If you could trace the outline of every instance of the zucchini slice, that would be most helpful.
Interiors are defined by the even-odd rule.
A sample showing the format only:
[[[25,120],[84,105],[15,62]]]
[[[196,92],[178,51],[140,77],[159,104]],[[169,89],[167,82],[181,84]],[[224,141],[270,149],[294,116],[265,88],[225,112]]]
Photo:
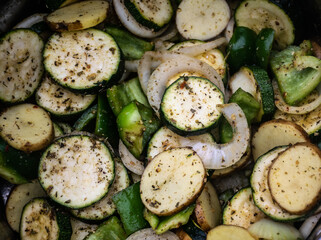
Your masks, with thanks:
[[[272,84],[270,80],[266,71],[259,67],[252,66],[250,67],[243,67],[236,73],[232,76],[229,82],[229,86],[233,94],[240,88],[245,91],[251,94],[260,104],[261,108],[256,118],[256,121],[260,122],[262,119],[267,117],[274,113],[275,109],[274,98],[274,94]]]
[[[173,148],[180,147],[190,147],[200,156],[203,161],[210,161],[213,155],[208,154],[209,149],[209,145],[213,144],[215,142],[213,137],[211,134],[207,133],[200,135],[187,137],[183,137],[171,131],[171,130],[164,126],[159,129],[153,136],[148,145],[147,154],[147,159],[149,163],[156,155],[162,152]]]
[[[224,104],[224,95],[217,86],[210,81],[204,78],[189,76],[181,77],[166,89],[161,102],[160,115],[163,120],[171,130],[181,135],[195,135],[203,133],[209,130],[221,116],[221,112],[218,110],[217,105]]]
[[[96,97],[96,95],[83,95],[75,93],[63,88],[48,77],[46,77],[42,82],[36,93],[36,98],[37,104],[45,109],[49,112],[57,116],[71,116],[79,113],[85,110],[92,104]]]
[[[274,159],[278,156],[278,154],[284,151],[289,147],[283,146],[274,148],[263,155],[257,160],[254,166],[250,181],[253,193],[253,199],[255,204],[268,216],[273,219],[277,221],[294,221],[300,219],[305,215],[299,215],[291,214],[281,208],[276,204],[272,198],[270,190],[268,184],[268,175],[269,169],[272,164]]]
[[[298,143],[293,145],[283,152],[279,154],[277,158],[273,162],[269,170],[268,177],[268,182],[272,197],[280,207],[292,214],[304,214],[316,207],[316,204],[321,200],[321,177],[320,173],[321,165],[321,152],[318,147],[310,143]]]
[[[114,179],[115,172],[114,161],[108,148],[103,142],[97,140],[93,137],[80,134],[60,137],[48,147],[44,152],[40,160],[39,167],[39,180],[42,186],[45,190],[50,198],[62,205],[74,209],[86,207],[100,200],[107,194]]]
[[[104,32],[96,29],[88,29],[86,30],[57,33],[52,35],[49,39],[44,50],[44,64],[47,71],[56,82],[64,87],[76,92],[83,93],[88,93],[96,91],[104,87],[112,81],[118,80],[118,77],[121,76],[123,68],[122,54],[117,44],[111,36]]]
[[[242,189],[235,194],[225,207],[223,211],[223,224],[228,225],[235,225],[241,227],[247,228],[259,220],[265,217],[264,213],[260,211],[254,203],[252,195],[252,191],[250,187]]]
[[[113,0],[113,3],[115,11],[121,23],[132,33],[137,36],[145,38],[153,38],[158,36],[162,34],[167,28],[166,26],[157,31],[157,30],[149,28],[146,27],[141,24],[134,18],[125,5],[125,4],[124,0]]]
[[[54,210],[54,208],[50,206],[47,200],[43,198],[35,198],[26,204],[23,210],[21,218],[20,229],[20,236],[21,240],[32,240],[49,239],[56,240],[63,239],[61,240],[70,239],[71,233],[71,226],[69,229],[70,223],[69,218]]]
[[[147,209],[156,215],[165,216],[171,215],[178,212],[194,201],[202,191],[206,177],[206,172],[201,159],[194,151],[188,148],[177,148],[165,151],[157,155],[146,167],[141,179],[140,188],[141,199]]]
[[[252,140],[252,152],[254,160],[255,160],[260,156],[275,147],[278,146],[294,144],[298,142],[310,142],[309,137],[305,131],[298,125],[290,121],[279,119],[275,120],[271,120],[261,124],[257,131],[254,134]]]
[[[112,196],[116,193],[126,188],[130,185],[130,182],[126,168],[119,161],[115,161],[115,178],[106,196],[98,202],[88,207],[76,210],[72,210],[70,212],[78,218],[88,220],[101,220],[106,218],[112,215],[116,211],[116,207],[112,200]]]
[[[124,4],[128,10],[131,15],[135,18],[135,20],[144,26],[153,29],[157,31],[169,23],[173,15],[173,10],[172,5],[170,0],[124,0]]]
[[[16,29],[9,32],[0,39],[0,85],[1,83],[0,91],[0,100],[3,101],[13,103],[22,102],[31,96],[38,86],[41,80],[42,75],[44,71],[42,63],[42,53],[44,45],[43,41],[38,34],[31,30],[25,29]]]
[[[44,197],[47,195],[46,194],[39,183],[38,180],[31,181],[33,182],[18,185],[12,190],[7,201],[6,206],[6,217],[7,221],[10,226],[14,231],[19,232],[19,228],[22,211],[24,207],[28,202],[34,198],[39,197]]]
[[[15,148],[23,151],[28,152],[40,150],[44,148],[50,143],[54,136],[53,125],[48,113],[38,106],[33,104],[26,103],[10,107],[4,110],[0,115],[0,134],[3,139],[10,145]]]
[[[244,0],[238,7],[235,12],[235,21],[237,26],[243,26],[253,29],[257,34],[264,28],[272,28],[275,32],[275,47],[279,49],[283,49],[288,46],[292,44],[295,38],[294,27],[292,22],[288,15],[278,6],[270,1],[266,0]]]
[[[208,240],[224,239],[225,240],[240,240],[238,239],[247,240],[255,240],[255,239],[247,230],[243,228],[238,226],[226,225],[221,225],[215,228],[210,231],[209,232],[206,238]]]
[[[179,4],[178,9],[176,15],[176,25],[179,32],[184,38],[188,39],[192,39],[207,40],[213,38],[217,36],[224,30],[228,23],[230,19],[230,10],[228,5],[225,0],[205,0],[201,1],[189,0],[184,0]]]
[[[109,5],[108,1],[99,1],[83,1],[71,4],[71,5],[58,9],[46,16],[45,20],[53,31],[70,31],[81,30],[96,26],[97,25],[106,19]]]
[[[256,239],[263,239],[284,240],[302,240],[304,239],[302,235],[300,233],[294,226],[284,223],[275,222],[269,219],[262,219],[250,226],[248,230]]]

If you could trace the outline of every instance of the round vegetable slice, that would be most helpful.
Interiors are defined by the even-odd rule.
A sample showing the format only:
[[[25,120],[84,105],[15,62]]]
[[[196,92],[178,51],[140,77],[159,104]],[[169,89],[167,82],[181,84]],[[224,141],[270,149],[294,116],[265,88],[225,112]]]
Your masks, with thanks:
[[[279,7],[275,4],[270,1],[266,0],[246,0],[241,3],[238,7],[235,12],[235,21],[237,26],[244,26],[253,29],[257,34],[264,28],[270,28],[274,29],[275,33],[275,46],[279,49],[283,49],[287,46],[293,43],[295,36],[294,31],[294,27],[292,22],[288,15]]]
[[[260,125],[260,126],[254,134],[252,140],[252,153],[254,160],[255,160],[263,154],[275,147],[285,145],[294,144],[298,142],[310,142],[309,137],[302,127],[292,122],[287,120],[278,119],[276,120],[271,120],[264,123]]]
[[[42,63],[42,54],[44,43],[38,34],[31,30],[25,29],[16,29],[9,32],[0,39],[0,85],[1,83],[0,92],[0,100],[3,101],[13,103],[22,102],[31,96],[40,83],[43,72],[44,71]]]
[[[305,216],[303,215],[299,215],[291,214],[281,208],[273,201],[270,190],[268,184],[268,175],[269,169],[272,164],[274,159],[278,156],[278,154],[287,149],[287,146],[281,146],[273,149],[263,155],[259,157],[254,166],[250,181],[253,193],[253,199],[255,203],[261,210],[263,212],[268,216],[273,219],[277,221],[295,221]]]
[[[247,240],[255,240],[255,238],[251,236],[251,234],[244,228],[236,226],[228,225],[221,225],[217,227],[209,231],[209,232],[206,239],[209,240],[223,239],[226,240],[240,240],[238,239]]]
[[[184,0],[179,4],[176,16],[176,25],[179,32],[184,38],[191,39],[207,40],[212,38],[220,34],[224,30],[228,23],[230,18],[230,10],[228,5],[225,0],[204,0],[200,1],[190,0]]]
[[[42,186],[50,197],[55,201],[67,207],[76,209],[86,207],[98,201],[106,195],[114,179],[115,172],[114,161],[107,146],[102,142],[90,136],[86,136],[82,134],[65,136],[58,139],[48,147],[41,157],[39,165],[39,180]]]
[[[88,28],[93,27],[102,22],[107,16],[107,11],[110,4],[106,1],[82,1],[80,2],[71,4],[71,5],[58,9],[51,13],[45,18],[50,27],[55,31],[71,31],[80,30]]]
[[[191,77],[187,76],[180,78],[168,87],[165,92],[162,99],[160,111],[160,115],[161,117],[171,130],[181,135],[195,135],[206,132],[209,128],[213,127],[217,120],[220,118],[221,114],[217,107],[217,105],[224,103],[224,96],[217,86],[207,79],[203,78],[190,76]]]
[[[201,192],[205,183],[206,173],[204,166],[201,159],[194,151],[189,148],[175,148],[163,152],[157,155],[146,167],[141,179],[140,187],[141,199],[146,208],[156,215],[165,216],[171,215],[181,210],[194,201]]]
[[[302,214],[306,213],[315,207],[315,206],[321,199],[321,150],[316,146],[310,143],[298,143],[293,145],[278,155],[269,169],[268,182],[272,197],[278,204],[282,208],[290,213],[297,214]]]
[[[49,112],[57,116],[70,116],[81,112],[87,109],[93,102],[96,98],[96,95],[84,95],[75,93],[63,88],[48,77],[46,77],[42,82],[40,86],[36,92],[36,100],[39,106],[43,107],[45,109]]]
[[[104,87],[112,81],[115,81],[119,79],[123,70],[123,64],[121,51],[112,37],[108,34],[102,31],[95,29],[86,29],[88,30],[72,31],[53,34],[48,41],[44,50],[44,64],[46,69],[50,75],[56,82],[64,87],[76,92],[82,93],[86,93],[94,92]]]
[[[0,115],[0,134],[3,139],[8,142],[8,144],[15,148],[26,152],[30,152],[40,150],[46,147],[50,143],[54,136],[53,124],[47,112],[41,108],[36,105],[27,103],[10,107],[4,110]]]

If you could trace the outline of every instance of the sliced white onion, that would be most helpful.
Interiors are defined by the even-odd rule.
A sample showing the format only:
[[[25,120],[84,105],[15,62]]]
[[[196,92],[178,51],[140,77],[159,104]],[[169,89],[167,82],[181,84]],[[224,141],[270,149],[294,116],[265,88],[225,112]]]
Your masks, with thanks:
[[[154,41],[167,41],[171,39],[177,35],[178,34],[178,30],[177,29],[176,24],[170,24],[169,26],[164,33],[160,36],[154,39]]]
[[[148,81],[147,87],[147,91],[146,95],[151,106],[157,114],[159,110],[161,101],[162,98],[167,85],[167,81],[172,77],[180,73],[188,71],[195,72],[200,74],[212,82],[224,93],[224,85],[222,80],[218,73],[212,67],[206,63],[200,60],[190,57],[183,55],[176,54],[176,58],[170,58],[170,56],[173,56],[173,53],[167,52],[169,53],[163,54],[164,58],[168,56],[170,59],[160,64],[153,72]]]
[[[228,143],[224,144],[218,144],[214,143],[210,146],[209,146],[208,150],[212,156],[211,158],[203,159],[204,166],[208,169],[222,169],[231,166],[240,160],[246,151],[249,145],[250,139],[250,132],[247,120],[244,113],[240,107],[235,103],[230,103],[228,104],[218,105],[222,113],[233,129],[233,136],[232,140]],[[207,159],[211,159],[208,162]]]
[[[232,37],[234,32],[234,29],[235,21],[233,16],[232,19],[231,17],[226,28],[224,32],[224,35],[228,42],[230,41]]]
[[[299,230],[302,235],[306,240],[308,236],[309,236],[317,224],[319,220],[321,217],[321,213],[314,215],[306,219],[301,226]]]
[[[175,234],[172,232],[168,231],[163,234],[159,235],[158,236],[152,228],[147,228],[138,231],[130,235],[126,240],[179,240],[179,237]]]
[[[156,32],[138,23],[135,19],[128,11],[124,4],[124,0],[113,0],[113,2],[114,8],[119,19],[124,26],[131,32],[137,36],[145,38],[153,38],[158,36],[162,34],[166,29],[166,27]]]
[[[225,37],[221,37],[212,41],[207,42],[179,48],[175,51],[173,52],[180,53],[193,57],[201,54],[214,49],[223,45],[225,45],[228,43],[226,38]]]
[[[174,58],[180,55],[179,54],[170,52],[162,51],[147,51],[147,53],[146,51],[141,59],[140,59],[138,67],[138,74],[141,86],[145,94],[147,93],[147,87],[149,79],[153,70],[165,60],[163,59]]]
[[[303,105],[299,106],[291,106],[286,103],[283,98],[279,90],[278,85],[276,81],[273,81],[272,83],[274,92],[275,104],[278,109],[283,112],[291,114],[305,114],[310,112],[314,110],[320,106],[321,104],[321,87],[320,85],[318,86],[319,96],[314,100],[313,101]]]
[[[24,19],[15,26],[13,27],[16,28],[29,28],[35,24],[40,22],[44,20],[44,17],[48,15],[47,13],[36,13]]]
[[[138,175],[142,175],[144,170],[144,163],[135,158],[129,151],[126,146],[125,146],[121,140],[119,140],[119,152],[122,162],[127,169],[134,173]]]

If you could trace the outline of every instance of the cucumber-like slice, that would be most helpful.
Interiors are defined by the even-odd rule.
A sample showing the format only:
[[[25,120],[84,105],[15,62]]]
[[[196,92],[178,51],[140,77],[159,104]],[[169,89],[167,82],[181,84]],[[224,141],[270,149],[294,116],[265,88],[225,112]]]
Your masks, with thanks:
[[[112,215],[116,211],[116,207],[112,199],[113,195],[122,190],[126,188],[130,185],[130,182],[127,171],[123,164],[115,160],[115,178],[106,196],[98,202],[88,207],[76,210],[71,210],[71,213],[78,218],[88,220],[101,220],[106,218]]]
[[[154,29],[156,31],[160,30],[164,26],[169,23],[173,15],[173,9],[172,4],[170,0],[151,0],[153,1],[147,0],[124,0],[124,4],[128,10],[130,14],[134,17],[137,22],[148,28]]]
[[[268,184],[268,173],[269,169],[272,164],[273,160],[278,156],[278,154],[286,150],[288,146],[283,146],[281,147],[277,147],[269,151],[257,159],[251,177],[250,181],[253,193],[253,199],[256,205],[267,215],[273,219],[279,221],[294,221],[298,220],[305,215],[299,215],[291,214],[281,208],[276,204],[272,198],[270,190]]]
[[[31,181],[33,182],[18,185],[12,190],[7,201],[6,206],[6,218],[10,226],[14,231],[19,232],[19,228],[22,211],[24,207],[28,202],[34,198],[39,197],[44,197],[47,195],[46,194],[39,183],[38,180]]]
[[[62,117],[62,116],[66,117],[81,113],[85,110],[92,104],[96,97],[96,95],[85,95],[74,93],[68,90],[63,88],[48,77],[46,77],[42,82],[36,93],[36,98],[37,104],[45,109],[54,115]]]
[[[54,136],[53,127],[52,122],[47,112],[43,109],[38,106],[33,104],[26,103],[9,107],[3,111],[0,115],[0,134],[3,139],[10,145],[15,148],[23,151],[28,152],[40,150],[44,148],[50,143]]]
[[[64,87],[76,92],[85,93],[94,92],[105,87],[113,81],[118,80],[122,73],[123,69],[123,63],[120,49],[112,37],[108,34],[102,31],[95,29],[88,29],[86,30],[66,32],[53,34],[49,39],[44,50],[44,64],[47,71],[56,82]]]
[[[275,109],[274,98],[274,94],[271,82],[266,71],[259,67],[251,66],[249,67],[243,67],[236,73],[232,76],[229,82],[229,86],[233,94],[240,88],[249,93],[260,103],[261,107],[259,112],[255,120],[259,122],[264,118],[268,117],[274,113]]]
[[[235,225],[241,227],[247,228],[259,220],[265,217],[264,213],[255,205],[253,199],[252,195],[252,191],[250,187],[242,189],[235,194],[225,207],[223,211],[223,224],[228,225]]]
[[[230,10],[228,5],[225,0],[208,0],[202,1],[188,0],[184,0],[179,4],[177,13],[176,14],[176,25],[179,32],[184,38],[189,39],[207,40],[213,38],[218,35],[224,30],[228,23],[230,18]]]
[[[15,103],[24,101],[31,96],[38,86],[41,80],[42,75],[44,71],[42,63],[42,53],[44,45],[43,41],[37,33],[28,29],[16,29],[9,32],[2,37],[0,41],[0,85],[1,83],[0,92],[0,100],[6,102]]]
[[[82,134],[65,136],[58,139],[54,142],[44,151],[39,164],[39,180],[49,197],[60,204],[72,208],[81,208],[86,207],[100,200],[107,194],[114,179],[114,161],[107,146],[103,142],[99,141],[93,137]]]
[[[235,12],[235,21],[237,26],[244,26],[253,29],[257,34],[264,28],[270,28],[274,29],[275,33],[275,47],[279,49],[283,49],[288,46],[292,44],[295,38],[294,27],[292,22],[288,15],[278,6],[270,1],[266,0],[244,0],[238,7]]]
[[[158,31],[155,30],[144,26],[138,22],[136,20],[130,13],[126,7],[124,3],[124,0],[113,0],[113,3],[115,11],[116,12],[119,19],[124,26],[125,27],[131,32],[137,36],[145,38],[152,38],[156,37],[160,35],[167,29],[166,26],[161,29]]]
[[[216,121],[220,118],[221,114],[217,107],[218,104],[224,104],[224,95],[217,86],[210,81],[204,78],[189,76],[191,77],[185,76],[177,80],[166,89],[161,104],[160,113],[161,117],[171,130],[181,135],[197,135],[205,132],[215,125]]]
[[[293,214],[305,214],[316,207],[321,197],[321,177],[318,170],[321,169],[321,152],[319,148],[313,144],[309,143],[296,143],[278,155],[269,169],[268,178],[268,183],[272,197],[281,208]]]
[[[141,199],[146,208],[156,215],[165,216],[171,215],[178,212],[183,209],[195,200],[201,192],[205,183],[206,173],[203,163],[199,156],[192,150],[188,148],[177,148],[165,151],[157,155],[146,167],[141,179],[140,188]]]
[[[88,1],[83,1],[71,4],[71,5],[58,9],[47,15],[45,19],[48,24],[52,30],[57,31],[72,31],[86,29],[97,25],[106,19],[107,15],[107,11],[110,4],[106,1],[90,1],[86,0]]]
[[[72,233],[71,228],[69,217],[68,217],[57,211],[50,205],[46,199],[42,198],[35,198],[27,203],[23,209],[20,225],[20,236],[21,240],[35,240],[42,239],[65,240],[70,239],[71,233]]]
[[[279,240],[301,240],[305,239],[303,237],[297,229],[293,226],[288,224],[276,222],[269,219],[262,219],[260,220],[249,227],[248,230],[256,239]]]

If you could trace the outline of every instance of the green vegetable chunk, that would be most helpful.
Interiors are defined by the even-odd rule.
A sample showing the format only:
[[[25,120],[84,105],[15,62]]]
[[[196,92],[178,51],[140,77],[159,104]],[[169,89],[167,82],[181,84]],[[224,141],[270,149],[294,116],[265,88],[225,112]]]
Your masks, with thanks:
[[[305,41],[299,46],[290,46],[282,51],[275,54],[271,59],[271,67],[274,74],[277,80],[280,91],[286,103],[290,105],[296,105],[312,92],[318,85],[321,81],[321,60],[311,55],[311,51],[309,47],[310,46],[309,41]]]
[[[229,65],[230,71],[233,73],[237,71],[241,67],[245,65],[250,65],[255,63],[255,47],[257,36],[256,38],[256,33],[252,30],[246,27],[237,27],[234,31],[233,35],[228,45],[227,54],[227,62]]]
[[[152,109],[136,101],[135,100],[122,109],[117,118],[117,124],[121,140],[122,140],[125,145],[134,156],[139,159],[144,149],[152,135],[160,126],[160,121],[155,115]]]
[[[236,103],[240,106],[244,113],[246,117],[249,124],[249,126],[256,117],[260,109],[260,103],[250,94],[239,88],[231,97],[229,100],[230,103]],[[232,128],[225,118],[221,121],[220,128],[220,140],[222,143],[226,143],[230,141],[233,137],[233,130]]]
[[[117,117],[123,108],[131,102],[135,100],[143,104],[149,108],[149,104],[147,99],[140,85],[140,83],[138,77],[136,77],[117,85],[115,85],[107,90],[107,96],[109,104],[110,105],[112,110]]]
[[[153,42],[146,41],[140,38],[139,38],[125,30],[118,27],[107,26],[104,30],[106,32],[113,36],[113,37],[117,43],[120,47],[124,55],[126,61],[127,60],[133,60],[140,59],[146,51],[150,51],[153,50],[154,46]]]
[[[85,239],[86,240],[102,240],[106,239],[111,240],[124,240],[128,237],[127,236],[123,228],[119,219],[115,216],[113,216],[108,220],[104,222],[99,226],[95,232],[89,234]]]
[[[195,204],[192,204],[183,210],[171,216],[166,217],[162,218],[159,224],[155,230],[156,233],[159,234],[165,233],[167,231],[171,229],[177,228],[185,224],[189,221],[189,219],[195,208]]]
[[[257,64],[264,69],[267,70],[268,65],[269,61],[270,54],[273,44],[274,40],[275,32],[272,28],[263,28],[259,33],[257,37],[256,44],[256,52]]]
[[[148,222],[144,218],[143,210],[144,212],[144,206],[141,200],[140,193],[140,182],[138,182],[121,191],[114,195],[112,199],[116,206],[117,210],[119,214],[125,230],[128,235],[129,235],[141,229],[148,227]]]
[[[106,96],[106,92],[103,92],[98,95],[98,107],[97,112],[96,123],[95,134],[99,136],[106,137],[109,143],[115,148],[117,148],[119,143],[119,139],[116,124],[116,120],[114,115],[108,103],[107,97]]]

